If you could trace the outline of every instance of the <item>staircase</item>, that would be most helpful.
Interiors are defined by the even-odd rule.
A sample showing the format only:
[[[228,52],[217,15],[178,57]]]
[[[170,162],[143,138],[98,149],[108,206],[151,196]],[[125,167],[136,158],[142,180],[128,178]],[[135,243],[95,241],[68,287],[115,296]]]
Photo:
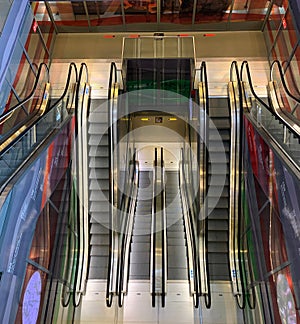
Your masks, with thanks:
[[[88,163],[89,167],[89,203],[90,225],[90,257],[89,274],[88,279],[107,279],[107,272],[109,249],[109,205],[108,201],[109,191],[109,165],[108,134],[106,129],[108,124],[108,115],[105,109],[99,109],[104,100],[97,100],[93,99],[91,102],[88,130],[89,140],[88,145],[89,159]]]
[[[140,279],[149,280],[150,276],[150,243],[151,237],[150,235],[151,231],[152,209],[152,194],[153,190],[152,183],[152,171],[140,171],[139,176],[139,185],[138,189],[137,200],[134,223],[131,247],[130,260],[130,266],[129,279]]]
[[[214,123],[223,141],[226,157],[226,181],[220,198],[213,193],[219,192],[221,183],[224,175],[222,175],[224,168],[222,157],[224,153],[220,151],[219,137],[216,136],[216,130],[209,129],[209,153],[214,162],[214,169],[218,174],[213,177],[214,181],[210,184],[211,172],[211,166],[210,162],[208,172],[209,176],[208,185],[212,186],[208,198],[208,209],[210,213],[208,217],[208,260],[209,264],[210,280],[230,280],[228,264],[229,257],[228,253],[229,217],[229,167],[230,145],[230,118],[227,98],[220,98],[212,97],[208,100],[210,105],[209,116]],[[216,206],[215,205],[216,199],[219,199]],[[220,160],[220,165],[217,164]]]
[[[179,175],[178,171],[166,171],[166,205],[167,227],[168,267],[168,280],[188,280],[187,260],[186,245],[186,240],[184,226],[183,222],[182,205],[180,196],[179,183]]]

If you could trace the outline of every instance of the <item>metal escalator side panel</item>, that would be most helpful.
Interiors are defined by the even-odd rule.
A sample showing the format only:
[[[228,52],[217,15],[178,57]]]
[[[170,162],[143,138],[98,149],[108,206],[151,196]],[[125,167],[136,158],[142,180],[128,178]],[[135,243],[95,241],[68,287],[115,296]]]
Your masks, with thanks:
[[[138,164],[135,160],[131,166],[131,173],[128,179],[129,183],[125,183],[125,189],[130,188],[126,194],[127,198],[127,203],[121,211],[121,218],[123,222],[120,235],[121,249],[119,250],[120,254],[119,259],[119,270],[118,285],[119,285],[117,293],[118,293],[118,301],[119,307],[123,307],[123,300],[128,291],[128,286],[130,267],[130,248],[132,240],[133,233],[133,229],[135,214],[137,199],[138,186],[139,178],[139,171]]]
[[[109,155],[109,246],[108,275],[106,293],[106,303],[108,307],[111,307],[113,298],[117,293],[118,289],[118,280],[119,246],[120,248],[119,236],[117,232],[118,226],[118,207],[119,202],[118,183],[118,150],[116,149],[118,144],[118,131],[117,127],[118,115],[118,102],[119,88],[116,63],[112,62],[110,71],[108,95],[108,115]]]
[[[166,185],[165,180],[166,180],[165,176],[164,155],[163,148],[161,148],[160,153],[160,189],[160,196],[161,203],[160,201],[161,227],[161,245],[160,243],[161,257],[161,299],[162,307],[165,307],[165,299],[167,291],[167,272],[168,268],[167,249],[167,234],[166,227],[167,229],[166,208]]]
[[[202,62],[201,67],[201,82],[199,82],[198,90],[199,96],[199,104],[200,108],[199,115],[200,122],[199,129],[198,148],[199,178],[199,218],[198,241],[199,278],[199,283],[200,295],[204,295],[205,299],[206,307],[209,308],[211,303],[209,270],[208,261],[208,203],[207,199],[208,193],[208,153],[207,149],[209,148],[209,108],[208,87],[206,66],[205,62]]]
[[[233,294],[237,299],[240,308],[245,308],[245,293],[243,283],[243,272],[242,274],[239,246],[239,235],[240,231],[239,229],[240,223],[239,225],[240,201],[240,163],[241,129],[240,120],[241,122],[240,114],[239,91],[237,82],[230,82],[228,85],[228,90],[230,113],[231,122],[230,165],[230,181],[229,212],[229,252],[230,272]]]
[[[186,235],[187,245],[188,271],[189,280],[190,288],[190,294],[193,298],[195,308],[199,307],[200,286],[198,257],[198,253],[197,230],[195,224],[194,214],[192,212],[193,209],[190,203],[187,190],[186,181],[185,168],[184,164],[186,164],[182,148],[181,153],[181,158],[179,174],[180,193],[183,209],[183,218],[185,231]]]
[[[157,209],[156,202],[156,196],[157,190],[156,186],[157,178],[157,165],[158,161],[157,152],[157,148],[155,148],[154,158],[153,179],[152,199],[151,226],[150,255],[150,290],[152,305],[152,307],[155,307],[156,285],[156,214],[157,212],[156,207]]]

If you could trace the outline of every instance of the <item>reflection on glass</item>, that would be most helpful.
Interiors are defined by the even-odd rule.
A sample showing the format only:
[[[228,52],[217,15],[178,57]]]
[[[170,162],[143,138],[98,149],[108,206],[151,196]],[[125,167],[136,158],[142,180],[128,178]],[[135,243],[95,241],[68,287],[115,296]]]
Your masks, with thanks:
[[[157,5],[156,0],[144,0],[140,1],[134,0],[125,0],[124,5],[125,19],[127,24],[133,23],[152,22],[156,22],[157,20]]]
[[[258,21],[263,20],[270,4],[268,1],[259,1],[241,0],[237,0],[239,1],[234,1],[233,9],[232,11],[231,20]]]
[[[295,294],[295,287],[291,279],[290,268],[287,266],[269,277],[269,297],[272,302],[273,306],[273,314],[275,323],[283,323],[294,324],[299,323],[300,319],[299,314],[296,309]]]
[[[49,269],[50,255],[51,238],[50,235],[51,231],[50,222],[50,217],[52,222],[58,217],[57,212],[47,203],[39,217],[37,222],[35,231],[29,256],[29,259],[42,266],[47,269]]]
[[[287,4],[281,5],[280,7],[280,3],[276,4],[276,2],[275,2],[272,8],[269,19],[269,25],[270,29],[277,31],[279,28],[282,20],[286,12],[287,6],[288,8]],[[282,2],[286,2],[288,1],[284,1]]]
[[[162,1],[161,16],[161,22],[177,23],[186,24],[191,24],[192,22],[193,6],[193,2],[195,1],[189,0],[183,0],[179,1],[173,0],[164,0],[166,1]]]
[[[63,25],[69,26],[71,25],[75,27],[78,26],[88,26],[88,23],[84,6],[82,1],[57,1],[55,2],[49,2],[50,7],[55,21],[58,26],[65,26]]]
[[[228,15],[230,11],[230,6],[232,1],[224,0],[219,1],[215,1],[197,0],[195,23],[215,22],[226,21],[228,20]]]
[[[285,72],[285,79],[288,87],[291,94],[300,99],[300,46],[298,45],[290,63],[288,67]],[[296,101],[290,101],[289,103],[291,107],[291,111],[293,111],[293,115],[299,120],[300,120],[300,104],[295,102]]]
[[[12,2],[8,0],[2,0],[0,3],[0,35],[2,32],[3,28],[5,24],[6,19],[10,9]]]
[[[29,95],[32,90],[35,80],[35,76],[34,72],[27,59],[25,54],[23,52],[20,62],[19,69],[18,67],[17,75],[14,81],[13,86],[15,90],[15,92],[20,100],[24,99]],[[10,107],[6,107],[6,111],[8,108]],[[12,105],[9,106],[12,107]]]
[[[18,311],[16,317],[15,323],[39,323],[40,321],[41,314],[44,296],[45,294],[45,288],[47,280],[47,274],[39,270],[34,266],[29,264],[27,267],[21,295],[20,301],[18,305]]]
[[[277,299],[277,300],[279,311],[280,316],[282,323],[297,323],[296,312],[294,300],[293,296],[288,280],[286,276],[282,274],[279,274],[276,281]]]

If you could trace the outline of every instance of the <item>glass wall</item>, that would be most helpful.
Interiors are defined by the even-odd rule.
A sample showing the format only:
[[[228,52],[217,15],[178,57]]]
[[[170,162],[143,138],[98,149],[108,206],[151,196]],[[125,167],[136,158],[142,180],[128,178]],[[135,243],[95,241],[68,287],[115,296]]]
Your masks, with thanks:
[[[70,292],[73,288],[72,281],[76,250],[75,243],[77,235],[74,231],[74,224],[77,224],[76,213],[69,213],[69,209],[71,186],[71,170],[69,166],[74,133],[74,117],[60,131],[53,140],[26,169],[7,193],[2,193],[3,203],[0,210],[0,317],[3,323],[51,323],[53,318],[55,323],[67,323],[68,321],[56,319],[62,308],[69,306]],[[60,297],[56,298],[57,291],[61,295],[65,293],[65,304]],[[68,310],[65,308],[65,315]]]
[[[6,20],[8,14],[12,4],[11,1],[7,0],[2,0],[0,3],[0,35],[2,32],[2,30],[5,24]]]
[[[38,65],[43,62],[48,64],[50,61],[50,55],[54,41],[55,33],[54,25],[50,22],[46,27],[41,28],[34,16],[36,9],[35,5],[30,6],[28,5],[23,19],[22,26],[18,34],[16,44],[11,55],[9,64],[0,93],[0,112],[6,111],[15,105],[27,96],[30,92],[34,83]]]
[[[246,26],[241,23],[249,22],[253,23],[246,28],[258,30],[261,28],[267,12],[270,5],[270,1],[224,0],[214,1],[198,0],[105,0],[103,1],[49,1],[47,2],[50,15],[59,32],[76,32],[80,31],[89,32],[100,32],[111,31],[115,32],[134,31],[138,32],[147,31],[166,31],[174,29],[174,24],[176,24],[176,30],[205,30],[209,28],[221,30],[244,30]],[[36,14],[39,23],[46,25],[49,21],[46,13],[46,2],[42,1],[31,2],[38,7]],[[206,25],[209,23],[214,23],[214,25]]]
[[[251,266],[246,277],[250,278],[245,284],[247,296],[251,296],[244,312],[246,323],[300,323],[299,307],[300,297],[299,280],[300,252],[300,239],[299,224],[300,208],[298,199],[300,190],[300,184],[298,176],[289,170],[282,158],[265,142],[263,138],[249,121],[245,117],[243,162],[245,170],[245,188],[244,223],[242,227],[243,239],[241,245],[243,254],[247,253]],[[245,236],[247,239],[245,244]]]
[[[300,96],[300,60],[299,62],[300,54],[299,44],[300,42],[300,34],[299,25],[300,9],[296,0],[284,1],[278,1],[274,4],[270,15],[264,29],[264,34],[268,50],[268,56],[270,63],[275,60],[279,60],[284,68],[285,75],[285,79],[291,93],[299,98]],[[291,112],[295,107],[288,107]]]

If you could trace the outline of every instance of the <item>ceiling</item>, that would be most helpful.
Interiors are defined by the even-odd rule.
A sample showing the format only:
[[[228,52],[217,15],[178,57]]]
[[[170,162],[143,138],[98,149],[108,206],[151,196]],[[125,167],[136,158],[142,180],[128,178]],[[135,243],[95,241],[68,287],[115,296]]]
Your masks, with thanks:
[[[272,10],[272,6],[276,6],[272,1],[258,0],[254,1],[248,0],[216,0],[214,1],[204,0],[103,0],[101,1],[31,1],[33,10],[40,26],[44,24],[45,26],[52,22],[58,32],[120,32],[137,31],[141,32],[168,31],[174,30],[174,25],[176,30],[181,31],[189,30],[193,31],[214,30],[224,31],[233,30],[261,30],[264,22]]]

